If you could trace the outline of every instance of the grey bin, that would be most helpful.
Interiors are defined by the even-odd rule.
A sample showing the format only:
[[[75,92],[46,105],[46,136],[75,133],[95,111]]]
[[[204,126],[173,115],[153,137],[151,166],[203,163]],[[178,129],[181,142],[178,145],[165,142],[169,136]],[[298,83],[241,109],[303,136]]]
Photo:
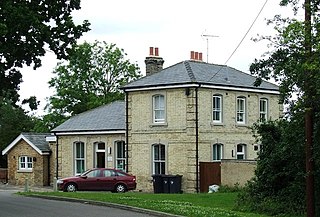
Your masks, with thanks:
[[[182,175],[164,175],[158,174],[151,177],[153,177],[153,181],[154,193],[182,193],[181,187],[181,183]]]

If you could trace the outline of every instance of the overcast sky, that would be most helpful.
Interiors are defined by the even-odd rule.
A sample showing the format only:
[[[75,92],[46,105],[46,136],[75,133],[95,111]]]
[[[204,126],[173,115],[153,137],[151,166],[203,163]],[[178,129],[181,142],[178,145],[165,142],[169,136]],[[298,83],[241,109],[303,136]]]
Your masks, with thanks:
[[[87,41],[91,43],[95,40],[104,41],[108,43],[114,43],[120,48],[124,49],[132,63],[137,63],[145,75],[145,58],[149,53],[149,47],[158,47],[160,56],[165,60],[164,67],[170,66],[181,61],[190,59],[190,51],[202,52],[204,61],[216,64],[225,64],[248,30],[264,4],[267,0],[163,0],[159,1],[141,0],[119,0],[115,1],[95,0],[81,0],[81,10],[74,13],[74,21],[79,24],[86,18],[91,24],[91,31],[83,35],[79,42]],[[255,58],[259,58],[267,50],[266,43],[255,43],[250,39],[259,35],[270,35],[272,28],[266,25],[266,19],[272,18],[275,14],[286,13],[289,9],[280,9],[279,0],[268,0],[263,10],[248,35],[228,62],[227,65],[245,72],[249,72],[249,66]],[[53,94],[53,90],[49,90],[48,82],[53,75],[52,71],[58,62],[52,53],[48,53],[43,59],[43,66],[35,71],[30,68],[23,68],[23,81],[20,92],[21,99],[35,95],[41,102],[41,111],[45,104],[45,99]],[[219,37],[201,37],[205,34]]]

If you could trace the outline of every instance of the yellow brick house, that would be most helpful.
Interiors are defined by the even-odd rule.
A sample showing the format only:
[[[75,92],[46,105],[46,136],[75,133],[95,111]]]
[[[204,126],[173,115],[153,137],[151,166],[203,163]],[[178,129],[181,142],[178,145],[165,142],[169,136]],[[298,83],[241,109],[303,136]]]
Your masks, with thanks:
[[[147,76],[122,87],[126,94],[126,140],[128,151],[128,171],[137,176],[138,188],[147,191],[153,191],[153,174],[169,174],[182,176],[182,192],[199,192],[201,179],[199,170],[202,162],[219,162],[220,171],[219,184],[226,185],[243,184],[252,177],[255,166],[255,159],[260,146],[255,141],[249,128],[255,122],[259,120],[276,120],[282,115],[282,105],[279,105],[279,93],[278,86],[264,81],[259,88],[253,85],[255,78],[248,74],[227,66],[206,63],[191,52],[191,60],[180,62],[162,70],[163,59],[157,55],[147,57],[146,61]],[[207,173],[202,174],[202,178],[215,175]]]

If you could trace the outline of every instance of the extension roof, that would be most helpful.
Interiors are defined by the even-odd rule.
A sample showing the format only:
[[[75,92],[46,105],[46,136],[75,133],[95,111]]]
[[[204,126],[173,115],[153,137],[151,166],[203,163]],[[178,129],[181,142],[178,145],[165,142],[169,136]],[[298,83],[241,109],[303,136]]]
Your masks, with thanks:
[[[116,101],[109,104],[101,106],[91,110],[84,112],[72,117],[51,131],[53,133],[75,133],[79,134],[84,133],[108,133],[106,132],[113,133],[124,133],[125,129],[125,105],[124,101]]]
[[[132,82],[121,88],[127,91],[131,91],[147,89],[174,88],[181,85],[188,86],[199,86],[220,89],[230,89],[255,92],[265,92],[279,94],[279,87],[276,85],[269,82],[263,81],[261,85],[257,87],[254,84],[256,77],[225,65],[217,65],[198,61],[188,60],[189,61],[184,61],[171,66],[160,71]]]
[[[46,133],[21,133],[18,137],[5,148],[2,152],[3,155],[6,154],[16,145],[22,140],[23,140],[28,144],[36,151],[41,155],[45,155],[50,154],[51,150],[50,150],[48,142],[46,141],[46,137],[50,136],[52,134]]]

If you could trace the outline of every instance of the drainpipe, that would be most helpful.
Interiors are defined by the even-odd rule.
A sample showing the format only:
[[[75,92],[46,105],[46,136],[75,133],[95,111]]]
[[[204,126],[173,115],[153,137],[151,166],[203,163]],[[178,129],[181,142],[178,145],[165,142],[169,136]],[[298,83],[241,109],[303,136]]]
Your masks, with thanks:
[[[198,89],[200,86],[199,84],[199,87],[195,88],[196,100],[196,105],[195,112],[196,112],[195,116],[196,132],[196,192],[199,193],[199,134],[198,117]]]
[[[50,186],[51,179],[50,178],[51,173],[50,166],[50,158],[52,154],[51,150],[48,156],[48,163],[47,164],[48,168],[47,175],[48,175],[47,186]]]
[[[56,138],[56,180],[58,180],[58,135],[57,137],[55,132],[54,135]]]
[[[125,92],[125,97],[126,95],[125,99],[126,105],[126,128],[125,132],[126,136],[126,172],[128,172],[128,142],[129,138],[128,133],[129,124],[128,117],[129,112],[128,111],[128,92]]]

